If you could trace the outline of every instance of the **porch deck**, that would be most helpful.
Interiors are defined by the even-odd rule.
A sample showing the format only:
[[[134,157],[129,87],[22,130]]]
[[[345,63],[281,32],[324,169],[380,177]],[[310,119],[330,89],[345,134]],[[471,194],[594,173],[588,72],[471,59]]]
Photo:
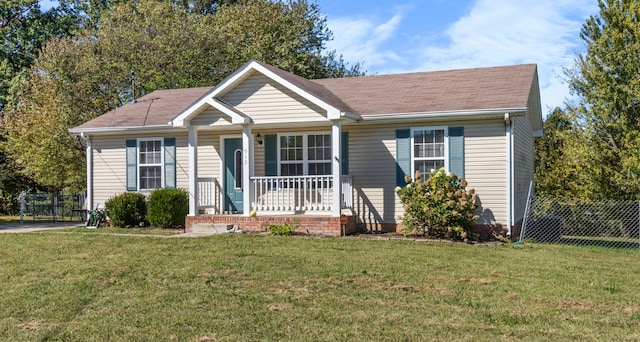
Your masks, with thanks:
[[[333,194],[334,183],[330,175],[323,176],[302,176],[284,177],[280,176],[268,177],[251,177],[249,187],[251,203],[251,209],[256,211],[260,214],[277,215],[284,212],[287,216],[291,212],[297,213],[302,212],[314,215],[330,215],[335,205],[339,205],[341,209],[353,209],[353,196],[352,177],[347,175],[340,176],[341,195],[339,201],[334,201]],[[197,183],[198,189],[198,213],[211,215],[220,214],[225,214],[225,196],[220,181],[215,178],[199,178]]]

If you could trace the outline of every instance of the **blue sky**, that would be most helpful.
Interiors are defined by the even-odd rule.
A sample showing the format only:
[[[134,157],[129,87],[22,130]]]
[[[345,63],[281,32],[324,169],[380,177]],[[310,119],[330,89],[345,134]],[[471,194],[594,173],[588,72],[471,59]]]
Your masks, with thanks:
[[[347,62],[364,62],[365,70],[380,74],[493,66],[527,63],[536,63],[538,67],[543,115],[547,115],[556,106],[562,106],[566,99],[571,100],[568,87],[563,79],[563,67],[572,67],[576,53],[585,51],[584,43],[579,38],[580,29],[588,17],[598,13],[597,0],[386,0],[318,0],[321,11],[327,15],[328,25],[334,36],[334,40],[328,44],[328,48],[342,54]]]
[[[381,74],[493,66],[527,63],[537,63],[538,67],[543,115],[570,98],[569,90],[563,79],[563,67],[572,67],[576,53],[584,51],[584,45],[579,38],[580,29],[587,18],[598,13],[597,0],[353,0],[316,0],[322,12],[326,14],[329,28],[334,33],[334,40],[326,45],[331,50],[335,50],[351,63],[363,62],[364,69],[372,73]],[[41,1],[43,9],[51,6],[52,1]]]

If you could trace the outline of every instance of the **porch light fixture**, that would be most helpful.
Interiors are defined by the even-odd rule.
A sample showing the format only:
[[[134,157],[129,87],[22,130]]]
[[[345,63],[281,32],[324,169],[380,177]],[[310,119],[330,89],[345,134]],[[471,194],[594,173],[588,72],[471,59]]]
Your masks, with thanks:
[[[263,145],[263,141],[262,137],[259,132],[256,136],[256,141],[259,146],[262,146]]]

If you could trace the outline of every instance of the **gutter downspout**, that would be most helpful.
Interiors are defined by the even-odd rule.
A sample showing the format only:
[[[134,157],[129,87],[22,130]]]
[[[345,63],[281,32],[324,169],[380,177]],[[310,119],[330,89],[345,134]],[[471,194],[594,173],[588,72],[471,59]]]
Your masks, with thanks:
[[[504,116],[505,126],[506,132],[507,154],[506,158],[507,162],[507,194],[506,192],[507,200],[507,237],[511,237],[511,231],[513,224],[513,177],[514,173],[513,156],[513,141],[514,129],[513,122],[509,113],[505,113]]]

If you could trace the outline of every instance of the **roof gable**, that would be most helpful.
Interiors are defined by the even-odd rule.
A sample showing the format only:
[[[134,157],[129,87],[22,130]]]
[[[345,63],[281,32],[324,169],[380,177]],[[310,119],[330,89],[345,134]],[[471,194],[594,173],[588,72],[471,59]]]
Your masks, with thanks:
[[[342,101],[323,87],[311,81],[293,74],[257,61],[250,61],[231,75],[194,103],[179,114],[171,123],[175,126],[183,126],[188,125],[189,121],[208,106],[206,104],[211,104],[210,100],[219,98],[233,89],[248,78],[255,72],[259,73],[297,94],[308,101],[321,108],[327,112],[327,118],[334,119],[339,118],[343,110],[327,100],[344,105]]]

